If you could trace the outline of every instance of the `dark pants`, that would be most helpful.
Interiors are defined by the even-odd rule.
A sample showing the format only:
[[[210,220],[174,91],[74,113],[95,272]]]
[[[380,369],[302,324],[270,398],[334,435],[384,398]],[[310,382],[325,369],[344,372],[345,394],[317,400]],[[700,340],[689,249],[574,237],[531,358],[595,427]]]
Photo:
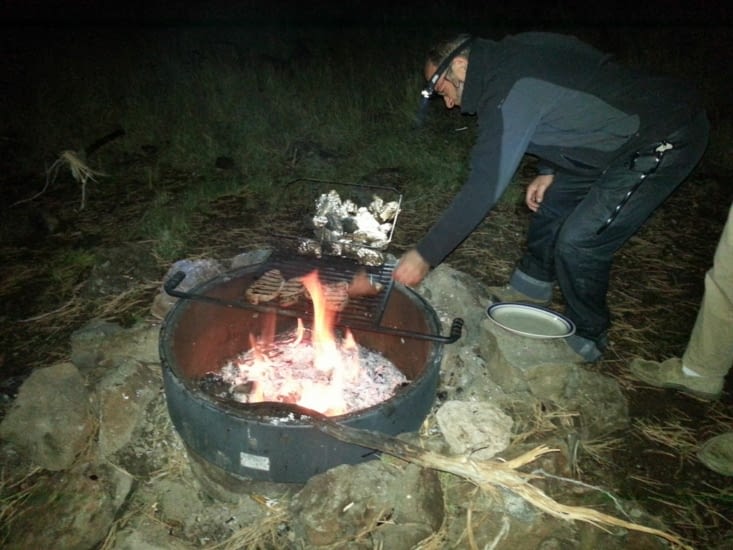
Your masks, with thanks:
[[[653,159],[643,156],[648,153],[652,156],[656,144],[640,152],[639,161],[632,170],[629,158],[622,159],[607,168],[600,177],[591,178],[563,173],[556,174],[553,184],[547,190],[540,208],[533,217],[529,228],[527,250],[518,267],[520,271],[540,281],[557,281],[566,302],[566,314],[576,325],[576,334],[602,344],[611,321],[606,298],[614,253],[644,224],[649,217],[691,172],[701,158],[707,144],[709,125],[704,112],[682,129],[663,138],[675,147],[664,153],[655,170],[647,175],[605,229],[598,233],[628,192],[653,164]]]

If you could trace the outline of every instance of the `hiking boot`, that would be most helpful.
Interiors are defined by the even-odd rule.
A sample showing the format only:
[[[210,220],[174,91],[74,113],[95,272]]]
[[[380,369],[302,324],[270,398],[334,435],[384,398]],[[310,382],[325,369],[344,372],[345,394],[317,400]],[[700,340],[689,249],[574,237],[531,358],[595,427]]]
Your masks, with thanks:
[[[721,396],[724,385],[724,377],[689,376],[682,371],[682,362],[680,358],[671,358],[661,363],[637,358],[633,360],[630,366],[630,371],[640,380],[652,386],[663,388],[674,389],[705,400],[716,400]]]
[[[517,290],[510,285],[499,287],[488,287],[489,295],[489,299],[491,303],[508,302],[513,302],[547,306],[551,303],[551,298],[545,299],[533,298]]]
[[[706,441],[701,447],[697,455],[700,461],[708,468],[720,474],[727,476],[733,476],[733,432],[729,432],[714,437]]]

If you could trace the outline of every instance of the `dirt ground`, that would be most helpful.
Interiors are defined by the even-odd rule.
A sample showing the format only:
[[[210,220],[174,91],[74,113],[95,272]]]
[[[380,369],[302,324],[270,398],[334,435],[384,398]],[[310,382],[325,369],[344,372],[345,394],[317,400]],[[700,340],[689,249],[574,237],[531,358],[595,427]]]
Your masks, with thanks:
[[[614,490],[626,498],[638,499],[649,511],[664,518],[675,531],[703,548],[733,535],[733,496],[727,479],[703,468],[695,458],[697,444],[733,425],[731,379],[721,401],[713,404],[645,387],[630,378],[627,367],[634,355],[659,360],[683,352],[702,294],[703,275],[708,268],[732,197],[727,174],[704,165],[681,187],[617,256],[608,300],[614,316],[610,347],[601,363],[587,367],[609,373],[620,381],[631,403],[632,424],[629,430],[618,435],[600,459],[585,458],[580,465],[588,479],[616,480]],[[154,191],[135,177],[133,167],[123,162],[107,168],[116,176],[90,186],[86,209],[79,210],[79,188],[69,177],[34,201],[2,210],[2,264],[0,268],[1,403],[4,410],[30,369],[45,366],[68,355],[70,334],[93,318],[103,318],[127,324],[149,316],[149,308],[170,263],[154,256],[152,242],[119,238],[140,221],[150,200],[175,200],[177,190],[196,182],[172,169],[162,169]],[[490,285],[503,283],[521,253],[529,213],[522,204],[504,201],[472,236],[448,259],[451,265]],[[245,186],[241,194],[222,198],[199,216],[189,235],[188,257],[225,258],[268,242],[268,229],[279,221],[252,210]],[[406,207],[391,250],[396,254],[412,244],[431,221],[424,214]],[[27,197],[29,175],[6,177],[3,183],[9,197]],[[400,181],[399,169],[385,172],[391,185]],[[531,166],[522,169],[522,178],[528,177]],[[562,297],[557,295],[556,306],[562,308]]]

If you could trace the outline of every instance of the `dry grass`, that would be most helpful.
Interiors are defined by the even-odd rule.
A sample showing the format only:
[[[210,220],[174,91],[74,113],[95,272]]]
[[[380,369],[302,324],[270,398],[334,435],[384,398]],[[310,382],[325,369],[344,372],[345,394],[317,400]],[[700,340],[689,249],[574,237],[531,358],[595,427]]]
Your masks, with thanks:
[[[633,429],[642,437],[668,450],[668,456],[677,457],[681,460],[694,460],[695,453],[698,443],[695,431],[684,423],[685,419],[678,418],[660,421],[652,419],[636,419],[633,423]]]
[[[720,402],[715,402],[709,409],[706,416],[707,422],[707,426],[702,435],[707,439],[708,436],[712,436],[729,431],[733,428],[733,410]]]
[[[578,413],[561,409],[556,406],[547,405],[540,402],[534,402],[532,406],[532,415],[523,415],[517,419],[515,426],[517,434],[512,438],[512,445],[524,442],[529,439],[555,432],[560,427],[568,428],[573,426],[573,419],[577,417]]]
[[[25,510],[24,504],[26,500],[32,496],[37,489],[40,483],[36,476],[42,470],[39,468],[33,468],[17,479],[13,480],[6,478],[6,472],[2,471],[2,477],[0,477],[0,527],[0,546],[8,535],[10,529],[16,516]]]
[[[613,460],[612,455],[622,449],[625,443],[624,439],[620,437],[609,437],[605,439],[597,439],[585,441],[580,440],[580,451],[602,467],[606,467],[612,464]]]
[[[725,512],[727,503],[727,509],[730,511],[732,495],[729,487],[713,488],[705,492],[699,491],[685,492],[672,499],[658,491],[652,499],[664,507],[669,521],[682,531],[691,532],[711,531],[716,532],[731,532],[733,524],[730,514]],[[712,542],[718,542],[714,534],[708,540]],[[697,547],[704,548],[706,544],[700,543]]]
[[[288,517],[287,510],[283,507],[265,504],[268,508],[267,515],[251,525],[237,531],[224,541],[207,547],[206,550],[239,550],[243,549],[260,550],[283,550],[290,548],[290,544],[281,538],[278,531]]]

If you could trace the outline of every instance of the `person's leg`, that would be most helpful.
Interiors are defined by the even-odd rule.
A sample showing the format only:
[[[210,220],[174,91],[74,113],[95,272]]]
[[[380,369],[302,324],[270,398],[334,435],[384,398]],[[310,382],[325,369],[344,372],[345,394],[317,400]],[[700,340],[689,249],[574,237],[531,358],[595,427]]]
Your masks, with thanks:
[[[703,377],[725,377],[733,363],[733,205],[731,205],[726,223],[716,249],[712,268],[706,273],[703,299],[686,349],[682,359],[683,365]]]
[[[551,302],[555,281],[555,243],[557,235],[565,220],[582,200],[592,185],[594,180],[562,173],[557,173],[551,186],[547,189],[541,208],[532,215],[527,236],[527,248],[511,277],[507,287],[490,287],[494,301],[520,301],[547,305]]]
[[[584,199],[594,183],[595,178],[582,177],[564,173],[557,173],[552,185],[546,190],[542,204],[536,213],[532,215],[527,235],[527,249],[518,265],[519,270],[531,277],[544,281],[554,281],[556,277],[555,266],[555,248],[557,237],[566,220]]]
[[[566,314],[577,325],[576,336],[570,346],[579,351],[577,346],[592,342],[602,348],[605,344],[605,334],[611,322],[606,300],[613,255],[645,222],[654,211],[690,173],[701,157],[707,143],[707,120],[703,117],[689,126],[669,136],[668,141],[675,145],[673,149],[666,151],[656,170],[645,175],[632,169],[626,161],[620,161],[608,168],[562,225],[555,242],[555,267],[558,282],[566,303]],[[640,178],[644,179],[618,211],[617,207]],[[606,222],[615,211],[615,216],[611,222]]]
[[[731,205],[726,223],[716,249],[713,266],[707,273],[705,279],[705,289],[700,308],[685,351],[682,358],[674,357],[660,363],[637,358],[632,361],[629,369],[639,379],[652,386],[674,389],[706,399],[717,399],[722,392],[726,375],[729,371],[733,362],[733,205]]]

